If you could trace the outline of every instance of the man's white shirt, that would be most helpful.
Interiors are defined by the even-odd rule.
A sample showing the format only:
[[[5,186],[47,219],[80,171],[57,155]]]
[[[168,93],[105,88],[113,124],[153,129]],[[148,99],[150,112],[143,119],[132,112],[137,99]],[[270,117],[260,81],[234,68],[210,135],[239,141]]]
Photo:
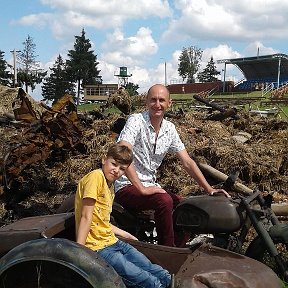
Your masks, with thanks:
[[[173,153],[181,151],[185,149],[185,147],[179,136],[174,124],[164,119],[163,120],[156,140],[156,133],[153,126],[152,126],[148,112],[144,112],[133,114],[129,117],[125,126],[119,136],[117,142],[123,140],[131,144],[133,148],[133,163],[136,169],[137,174],[140,180],[145,187],[156,185],[160,187],[160,186],[156,181],[156,172],[163,160],[163,159],[167,153]],[[126,186],[131,184],[127,177],[124,175],[115,182],[115,190],[116,192]]]

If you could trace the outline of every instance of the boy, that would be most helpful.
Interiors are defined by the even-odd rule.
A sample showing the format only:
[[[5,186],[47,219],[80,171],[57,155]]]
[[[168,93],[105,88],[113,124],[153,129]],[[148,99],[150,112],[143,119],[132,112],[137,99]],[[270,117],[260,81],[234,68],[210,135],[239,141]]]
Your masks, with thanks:
[[[76,242],[80,244],[84,245],[97,253],[111,265],[122,278],[127,287],[169,287],[171,280],[171,276],[168,271],[164,269],[160,266],[152,263],[141,253],[131,245],[120,240],[115,236],[118,235],[129,239],[138,240],[133,235],[115,226],[110,223],[110,217],[114,196],[112,184],[117,179],[124,174],[126,170],[132,162],[132,152],[126,145],[114,144],[108,150],[107,155],[102,158],[102,169],[98,169],[91,172],[84,176],[79,182],[75,199]]]

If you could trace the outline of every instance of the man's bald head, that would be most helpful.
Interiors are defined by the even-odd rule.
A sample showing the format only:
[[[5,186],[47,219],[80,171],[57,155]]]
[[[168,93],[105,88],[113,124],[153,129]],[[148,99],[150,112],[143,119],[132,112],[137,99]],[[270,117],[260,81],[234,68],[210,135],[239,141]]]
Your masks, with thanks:
[[[152,86],[151,86],[148,91],[147,94],[147,100],[149,96],[150,97],[154,95],[158,95],[160,93],[163,95],[167,95],[167,96],[170,101],[170,93],[166,86],[165,86],[161,84],[156,84]]]

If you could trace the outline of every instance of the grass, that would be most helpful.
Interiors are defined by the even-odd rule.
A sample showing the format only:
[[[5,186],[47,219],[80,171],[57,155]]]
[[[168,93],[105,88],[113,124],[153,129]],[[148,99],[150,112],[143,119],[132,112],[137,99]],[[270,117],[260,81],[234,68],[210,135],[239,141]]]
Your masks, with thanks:
[[[255,99],[248,104],[246,104],[242,107],[247,111],[250,109],[257,109],[263,110],[268,109],[274,106],[266,106],[265,103],[269,104],[269,99],[270,95],[268,94],[264,100],[262,97],[262,91],[253,91],[249,93],[220,93],[215,94],[208,99],[229,98],[241,99],[250,98],[259,98],[259,100]],[[194,100],[193,95],[196,93],[184,93],[186,94],[181,93],[181,94],[171,94],[172,102],[174,99],[175,103],[174,108],[181,107],[181,105],[187,101],[189,103],[196,101]],[[103,104],[99,103],[89,103],[83,104],[78,106],[78,111],[84,112],[88,112],[95,109],[99,108]],[[278,104],[278,106],[280,109],[278,116],[284,119],[288,119],[288,105]],[[111,107],[106,110],[104,114],[111,113],[121,113],[116,107]],[[287,96],[284,98],[288,98]]]
[[[78,110],[81,111],[90,111],[96,109],[94,108],[100,105],[98,104],[86,103],[88,104],[82,104],[77,107]]]
[[[102,103],[89,103],[85,104],[82,104],[77,107],[77,110],[80,112],[88,112],[93,110],[98,109],[104,104]],[[117,107],[113,106],[114,107],[109,107],[107,110],[106,108],[103,114],[105,114],[103,115],[110,113],[121,113],[119,109]]]
[[[283,110],[286,115],[288,115],[288,106],[284,106],[280,108]]]
[[[262,110],[268,109],[274,107],[270,105],[270,92],[263,99],[262,91],[254,91],[247,93],[239,92],[227,93],[229,92],[223,93],[219,93],[215,94],[208,99],[210,100],[222,98],[225,99],[241,99],[245,101],[245,98],[247,98],[247,104],[244,105],[243,108],[245,111],[249,111],[249,109]],[[185,94],[172,94],[171,96],[172,100],[175,100],[176,107],[180,107],[184,103],[181,101],[194,101],[193,97],[194,93],[189,93]],[[273,104],[280,110],[277,116],[284,119],[288,119],[288,105],[280,104]],[[227,102],[228,106],[229,104],[228,100]],[[288,99],[287,95],[285,98]],[[175,109],[175,104],[174,107]]]

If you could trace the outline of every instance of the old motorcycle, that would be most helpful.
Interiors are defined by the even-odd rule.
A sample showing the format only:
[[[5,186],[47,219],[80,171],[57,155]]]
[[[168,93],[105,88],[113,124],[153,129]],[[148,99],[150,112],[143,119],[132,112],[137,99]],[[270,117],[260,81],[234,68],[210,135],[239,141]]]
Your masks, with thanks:
[[[244,255],[259,261],[265,264],[271,268],[284,280],[288,283],[288,254],[287,250],[288,238],[288,224],[281,223],[271,208],[273,197],[269,193],[265,196],[256,188],[251,195],[245,196],[238,194],[237,197],[228,198],[220,194],[215,194],[219,196],[200,195],[188,197],[177,206],[173,213],[174,230],[181,235],[181,233],[190,234],[190,239],[185,246],[193,247],[199,243],[206,243]],[[129,210],[114,201],[113,208],[111,215],[111,222],[120,228],[129,232],[137,237],[140,241],[150,243],[157,244],[157,234],[154,219],[154,213],[152,210],[137,212]],[[70,197],[61,206],[58,212],[60,213],[74,210],[74,196]],[[239,174],[233,172],[221,186],[228,191],[233,186]]]
[[[224,196],[210,196],[206,195],[194,196],[189,197],[178,205],[173,213],[174,229],[177,232],[188,232],[191,236],[187,246],[194,245],[198,242],[205,242],[238,253],[243,254],[264,263],[274,270],[283,280],[288,281],[288,254],[286,254],[286,250],[288,242],[288,225],[281,223],[271,208],[272,199],[271,195],[263,196],[259,190],[255,189],[251,195],[247,196],[239,196],[235,199],[230,199]],[[157,244],[157,235],[153,218],[153,211],[144,211],[140,213],[129,211],[115,202],[113,209],[112,217],[115,225],[137,236],[139,240],[146,242]]]

